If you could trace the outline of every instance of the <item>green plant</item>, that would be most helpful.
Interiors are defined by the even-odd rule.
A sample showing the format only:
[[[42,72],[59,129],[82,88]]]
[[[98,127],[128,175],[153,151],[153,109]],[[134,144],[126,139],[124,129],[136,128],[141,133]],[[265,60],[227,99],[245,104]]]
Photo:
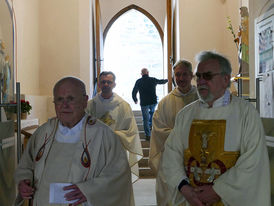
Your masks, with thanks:
[[[235,33],[232,25],[231,19],[228,15],[227,19],[227,23],[228,23],[227,29],[231,32],[232,36],[233,34],[234,42],[236,45],[237,50],[239,50],[238,43],[239,45],[239,40]]]
[[[29,102],[29,101],[22,100],[20,101],[21,103],[21,113],[26,113],[30,114],[30,109],[31,111],[32,107]],[[14,105],[12,106],[7,107],[7,109],[6,110],[11,113],[17,113],[17,111],[16,102],[11,101],[10,104]]]
[[[21,113],[26,113],[30,114],[30,109],[31,111],[32,107],[29,102],[30,101],[21,100]]]

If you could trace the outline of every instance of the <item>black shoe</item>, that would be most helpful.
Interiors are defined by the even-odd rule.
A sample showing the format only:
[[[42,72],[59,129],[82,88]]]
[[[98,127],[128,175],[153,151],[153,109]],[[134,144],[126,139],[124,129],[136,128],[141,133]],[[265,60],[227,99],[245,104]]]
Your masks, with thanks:
[[[150,136],[146,136],[146,140],[149,141],[150,141]]]

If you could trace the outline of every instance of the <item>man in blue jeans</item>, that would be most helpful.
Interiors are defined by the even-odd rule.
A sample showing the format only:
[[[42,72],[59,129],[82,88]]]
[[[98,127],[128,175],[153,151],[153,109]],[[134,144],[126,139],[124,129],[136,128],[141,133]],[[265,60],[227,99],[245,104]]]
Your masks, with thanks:
[[[136,95],[138,91],[140,95],[140,102],[143,119],[144,129],[146,137],[146,140],[150,141],[152,122],[152,117],[157,103],[156,88],[157,84],[164,84],[168,82],[168,80],[166,79],[160,79],[162,80],[153,77],[149,77],[149,73],[148,69],[144,68],[141,71],[142,78],[138,79],[136,82],[132,92],[132,97],[136,105],[138,102]]]

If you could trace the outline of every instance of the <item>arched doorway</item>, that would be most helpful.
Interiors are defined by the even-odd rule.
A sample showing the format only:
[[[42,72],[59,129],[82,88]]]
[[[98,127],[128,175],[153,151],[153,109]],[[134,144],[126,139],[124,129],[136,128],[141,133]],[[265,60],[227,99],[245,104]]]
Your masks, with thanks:
[[[146,67],[150,71],[150,75],[159,79],[166,78],[165,76],[163,62],[163,49],[162,40],[163,36],[162,31],[155,19],[142,9],[136,6],[132,5],[120,11],[110,22],[106,28],[104,34],[104,65],[102,70],[115,72],[116,78],[116,88],[113,90],[131,105],[133,110],[140,110],[140,105],[135,105],[131,97],[131,92],[137,79],[141,77],[140,72],[142,68]],[[167,92],[167,85],[162,86],[157,86],[157,95],[160,100]]]

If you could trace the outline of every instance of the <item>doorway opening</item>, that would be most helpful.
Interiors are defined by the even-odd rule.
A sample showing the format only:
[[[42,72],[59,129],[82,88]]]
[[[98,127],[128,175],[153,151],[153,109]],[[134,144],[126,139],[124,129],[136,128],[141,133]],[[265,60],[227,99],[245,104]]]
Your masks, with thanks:
[[[141,12],[135,9],[131,9],[120,15],[114,22],[109,29],[105,37],[104,46],[104,64],[103,71],[112,71],[116,76],[116,86],[113,90],[131,105],[132,110],[140,110],[140,106],[135,104],[132,99],[131,94],[136,80],[141,77],[141,68],[148,68],[150,76],[160,79],[166,78],[165,75],[163,63],[163,47],[160,35],[154,23],[145,15]],[[159,100],[167,94],[167,85],[158,85],[156,92]]]

